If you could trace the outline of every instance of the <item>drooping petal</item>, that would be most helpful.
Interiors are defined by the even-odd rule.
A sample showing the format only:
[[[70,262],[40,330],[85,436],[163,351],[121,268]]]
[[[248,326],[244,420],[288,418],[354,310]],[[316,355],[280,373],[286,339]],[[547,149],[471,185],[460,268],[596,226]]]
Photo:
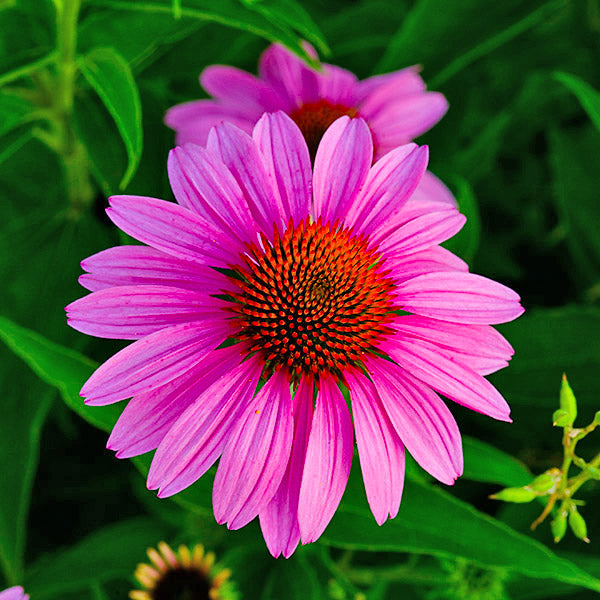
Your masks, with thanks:
[[[82,388],[81,395],[87,398],[87,403],[93,405],[102,405],[116,402],[163,385],[196,366],[206,354],[214,349],[227,338],[231,331],[231,326],[225,319],[208,322],[186,323],[162,329],[128,346],[110,358],[95,371]]]
[[[165,116],[165,124],[176,131],[176,144],[180,146],[189,143],[205,146],[210,130],[215,126],[223,122],[229,122],[250,134],[257,117],[254,113],[250,115],[244,113],[243,106],[227,106],[212,100],[196,100],[174,106],[168,110]]]
[[[105,289],[88,295],[66,306],[68,325],[81,332],[98,337],[117,339],[137,339],[173,325],[209,319],[223,319],[227,315],[221,310],[226,306],[224,302],[200,292],[172,287],[153,285],[145,286],[122,286]]]
[[[459,272],[438,272],[417,276],[401,284],[397,290],[397,298],[403,310],[437,319],[469,324],[496,324],[506,322],[514,319],[524,312],[519,302],[519,296],[511,289],[497,282],[475,274]]]
[[[179,418],[165,436],[156,451],[148,476],[147,485],[149,489],[160,488],[158,497],[168,497],[188,487],[206,472],[214,463],[222,452],[230,435],[237,425],[242,414],[251,402],[259,380],[263,365],[256,357],[251,357],[229,372],[215,380]]]
[[[320,536],[327,526],[339,504],[347,483],[352,460],[353,434],[351,417],[343,397],[335,381],[329,377],[322,377],[316,403],[307,449],[299,497],[298,516],[302,542],[307,543],[314,541]]]
[[[141,454],[157,448],[170,429],[189,406],[195,402],[202,393],[216,381],[224,376],[234,372],[245,356],[247,349],[242,343],[212,351],[195,367],[165,385],[145,393],[135,395],[125,408],[114,427],[107,443],[107,448],[115,450],[118,458],[127,458]]]
[[[357,231],[369,235],[382,224],[386,222],[391,214],[398,211],[416,189],[422,176],[425,172],[428,160],[428,147],[418,147],[414,144],[407,144],[392,151],[373,165],[369,171],[366,181],[352,206],[350,206],[345,220],[346,225],[356,227]]]
[[[372,160],[372,146],[371,135],[365,122],[361,119],[352,119],[344,115],[338,119],[328,128],[320,142],[315,158],[313,182],[314,200],[314,215],[316,219],[320,217],[325,223],[343,219],[347,209],[351,206],[367,177]]]
[[[302,104],[319,100],[319,85],[316,71],[308,67],[305,62],[282,46],[278,44],[272,44],[263,53],[259,62],[259,75],[268,84],[284,99],[284,103],[280,108],[288,113]]]
[[[175,148],[169,153],[168,166],[169,178],[173,192],[179,204],[199,214],[218,228],[225,230],[242,243],[256,239],[255,233],[258,229],[241,189],[229,171],[219,159],[204,148],[189,144],[184,147]]]
[[[229,124],[225,123],[213,129],[209,135],[207,146],[208,150],[217,154],[227,167],[239,185],[254,218],[264,233],[269,235],[275,222],[281,229],[287,225],[279,211],[274,196],[274,192],[262,162],[257,146],[249,135]]]
[[[374,386],[362,373],[349,372],[345,374],[350,392],[357,445],[368,502],[376,521],[380,526],[388,518],[397,516],[402,494],[404,477],[404,447],[385,410]]]
[[[204,69],[200,77],[200,83],[207,92],[226,106],[230,106],[243,111],[244,114],[257,120],[261,114],[279,109],[281,106],[282,100],[272,86],[247,72],[231,66],[221,65],[212,65]]]
[[[298,519],[298,505],[301,480],[304,467],[309,434],[311,428],[313,408],[313,383],[303,377],[294,396],[294,430],[292,447],[287,468],[278,490],[267,506],[259,514],[261,528],[269,551],[275,558],[282,554],[286,559],[293,553],[300,540],[300,531]]]
[[[312,174],[309,151],[301,132],[295,123],[285,113],[281,112],[263,115],[254,128],[253,137],[262,157],[264,166],[273,188],[275,198],[278,204],[280,213],[283,217],[283,221],[287,224],[291,217],[296,224],[309,214],[312,196]]]
[[[198,215],[176,204],[152,198],[133,196],[114,196],[109,199],[110,206],[106,212],[115,225],[136,239],[177,258],[214,266],[226,266],[237,259],[236,246],[235,241],[222,230],[217,228]]]
[[[456,207],[457,203],[452,193],[442,181],[430,171],[426,171],[411,198],[411,200],[418,202],[421,201],[428,202],[435,201]]]
[[[222,274],[209,267],[185,260],[178,259],[151,247],[138,245],[134,246],[117,246],[94,254],[81,262],[82,268],[89,272],[79,277],[81,285],[92,292],[115,286],[138,285],[162,285],[206,292],[210,294],[221,293],[230,289],[230,283]]]
[[[428,472],[442,482],[451,485],[457,477],[461,475],[463,467],[461,438],[456,422],[444,403],[431,388],[411,376],[407,371],[388,361],[377,359],[370,359],[365,363],[387,413],[401,440],[415,460]]]
[[[444,395],[460,404],[499,420],[510,421],[510,408],[499,392],[483,377],[471,369],[441,352],[434,343],[422,339],[399,335],[388,340],[385,344],[385,350],[394,361],[413,375]]]
[[[215,517],[218,523],[227,523],[228,529],[237,529],[247,524],[268,504],[279,487],[289,461],[294,425],[288,372],[282,370],[272,376],[256,395],[252,402],[239,414],[238,421],[230,435],[220,460],[213,488],[213,502]]]
[[[377,93],[377,97],[380,102],[388,102],[396,99],[398,96],[411,94],[425,91],[426,87],[424,82],[419,74],[420,66],[412,66],[404,69],[393,72],[370,77],[357,83],[357,102],[359,106],[371,95]]]

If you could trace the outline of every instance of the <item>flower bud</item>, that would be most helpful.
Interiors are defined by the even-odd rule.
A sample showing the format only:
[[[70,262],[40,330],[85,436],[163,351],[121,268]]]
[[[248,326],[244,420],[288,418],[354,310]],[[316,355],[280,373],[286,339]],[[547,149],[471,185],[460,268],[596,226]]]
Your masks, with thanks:
[[[546,492],[552,489],[556,483],[556,479],[551,474],[546,472],[538,476],[529,484],[526,487],[536,492]]]
[[[564,427],[569,425],[569,414],[566,410],[558,409],[553,413],[552,420],[553,418],[553,426]]]
[[[560,392],[560,408],[568,413],[568,425],[572,425],[577,415],[577,405],[575,396],[569,384],[565,374],[563,373]]]
[[[575,505],[570,506],[569,519],[569,525],[576,537],[582,540],[587,543],[591,542],[587,536],[587,527],[585,521],[578,511]]]
[[[517,503],[524,503],[529,502],[535,498],[536,498],[536,493],[530,489],[523,487],[514,487],[512,488],[506,488],[490,496],[489,498],[503,501]]]
[[[562,510],[551,522],[551,529],[555,544],[558,543],[564,536],[566,532],[567,526],[567,520],[566,516]]]
[[[600,425],[600,410],[595,413],[594,418],[592,424],[595,425]]]

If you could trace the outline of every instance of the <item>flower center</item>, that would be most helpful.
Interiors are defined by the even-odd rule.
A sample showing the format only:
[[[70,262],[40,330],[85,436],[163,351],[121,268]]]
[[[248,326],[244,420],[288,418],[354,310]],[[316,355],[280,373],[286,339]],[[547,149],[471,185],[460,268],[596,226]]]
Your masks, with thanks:
[[[240,329],[234,337],[248,341],[252,351],[261,352],[269,371],[286,366],[292,380],[297,380],[302,373],[317,375],[325,370],[339,375],[346,366],[360,364],[363,355],[375,351],[378,342],[389,330],[385,324],[391,319],[394,306],[391,292],[394,287],[375,249],[369,248],[365,239],[355,235],[348,229],[339,229],[336,224],[309,223],[308,218],[295,227],[292,221],[282,237],[276,229],[273,244],[263,237],[262,244],[250,244],[242,264],[234,267],[240,292],[233,295],[236,322]]]
[[[152,591],[152,600],[210,600],[210,587],[208,581],[197,569],[179,568],[166,571]]]
[[[326,100],[318,100],[320,101],[304,104],[292,112],[288,115],[293,119],[300,129],[306,141],[310,154],[312,163],[314,160],[320,140],[327,129],[336,119],[342,116],[347,115],[354,118],[357,114],[357,110],[340,104],[332,104]]]

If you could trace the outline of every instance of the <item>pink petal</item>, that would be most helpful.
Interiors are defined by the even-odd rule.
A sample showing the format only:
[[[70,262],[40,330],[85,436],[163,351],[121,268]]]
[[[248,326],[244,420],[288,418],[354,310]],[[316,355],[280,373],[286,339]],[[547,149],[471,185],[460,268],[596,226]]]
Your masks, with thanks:
[[[425,316],[453,322],[471,324],[495,324],[513,320],[525,311],[519,303],[519,296],[512,290],[501,284],[481,276],[469,273],[453,272],[439,272],[417,276],[401,284],[397,290],[397,298],[403,310]]]
[[[242,343],[215,350],[209,353],[197,367],[188,371],[165,385],[145,393],[138,394],[128,403],[114,427],[107,444],[107,448],[117,451],[117,458],[129,458],[155,449],[161,442],[171,428],[188,407],[196,401],[201,394],[217,380],[235,371],[245,356],[245,347]]]
[[[238,417],[236,425],[229,436],[219,464],[213,487],[213,499],[214,511],[217,522],[226,523],[229,529],[237,529],[247,524],[267,505],[279,487],[287,466],[290,455],[294,425],[289,381],[287,371],[281,370],[270,378],[257,394],[253,400]]]
[[[304,544],[315,541],[324,531],[336,510],[346,486],[352,462],[353,434],[351,417],[344,399],[335,381],[328,377],[321,377],[320,388],[317,398],[315,412],[309,438],[299,497],[298,514],[301,537]]]
[[[357,101],[359,104],[372,94],[377,94],[378,98],[388,102],[396,99],[398,96],[422,92],[425,92],[426,87],[424,82],[419,74],[420,66],[413,66],[390,73],[373,76],[357,83]]]
[[[451,485],[457,477],[463,473],[462,448],[459,430],[453,417],[443,401],[426,385],[414,378],[407,372],[391,362],[380,359],[369,359],[366,365],[385,409],[401,440],[415,460],[428,472],[442,482]]]
[[[98,337],[117,339],[137,339],[173,325],[209,319],[222,319],[227,316],[222,310],[225,303],[200,292],[164,286],[146,285],[148,286],[122,286],[105,289],[88,295],[66,306],[68,325],[81,332]]]
[[[229,437],[236,426],[243,412],[251,402],[258,384],[263,365],[257,358],[251,357],[238,366],[214,381],[180,417],[170,429],[157,448],[148,476],[147,485],[150,490],[160,487],[159,497],[168,497],[191,485],[209,469],[223,451]]]
[[[300,540],[300,531],[298,519],[298,505],[301,479],[304,467],[309,434],[311,428],[313,409],[313,383],[308,381],[303,377],[293,398],[294,406],[294,430],[292,448],[286,471],[278,490],[267,506],[259,514],[261,528],[269,551],[276,559],[281,553],[286,558],[292,555]]]
[[[319,85],[316,71],[308,67],[305,62],[279,44],[272,44],[263,53],[259,62],[259,73],[262,79],[275,90],[284,101],[284,105],[280,108],[288,113],[303,104],[319,100]]]
[[[20,586],[15,586],[0,592],[0,600],[29,600],[30,596],[24,593],[24,588]]]
[[[180,260],[153,248],[140,246],[119,246],[107,249],[89,257],[80,263],[82,268],[90,273],[80,276],[79,281],[87,290],[96,291],[110,287],[128,285],[163,285],[192,290],[203,291],[210,294],[221,293],[230,289],[231,285],[226,277],[212,269],[186,260]]]
[[[429,202],[433,201],[443,203],[457,208],[456,200],[446,185],[430,171],[426,171],[410,200]]]
[[[405,336],[397,335],[387,341],[383,349],[398,365],[411,373],[411,374],[447,397],[466,407],[503,421],[510,421],[510,408],[502,396],[488,381],[471,369],[450,357],[446,357],[446,352],[439,350],[436,344],[422,339]]]
[[[234,241],[221,230],[212,225],[198,215],[178,205],[158,199],[135,196],[114,196],[108,199],[111,206],[107,210],[108,215],[115,225],[136,239],[177,258],[215,266],[226,266],[238,258]]]
[[[447,250],[439,246],[435,246],[423,251],[408,255],[393,256],[385,255],[386,267],[391,271],[390,276],[396,284],[400,284],[407,280],[419,275],[442,271],[468,271],[468,266],[464,261]]]
[[[414,143],[397,148],[378,161],[370,169],[365,183],[353,204],[349,209],[345,222],[349,226],[356,226],[357,231],[370,234],[389,219],[390,215],[400,210],[402,205],[406,202],[416,188],[426,168],[428,159],[428,147],[418,148]]]
[[[269,180],[256,145],[250,136],[227,122],[213,129],[209,135],[207,147],[210,151],[218,155],[228,168],[239,185],[250,208],[252,215],[265,234],[269,235],[272,231],[275,222],[282,230],[287,224],[277,209],[273,189]]]
[[[362,472],[369,505],[378,524],[383,524],[388,517],[392,518],[397,515],[402,495],[404,476],[404,447],[385,410],[374,386],[362,373],[349,372],[345,374],[350,391],[356,438]]]
[[[344,116],[335,121],[326,131],[319,145],[315,158],[313,182],[314,196],[314,215],[316,219],[321,218],[326,223],[343,219],[348,209],[353,203],[360,189],[367,177],[372,160],[372,144],[370,132],[365,122],[361,119],[354,119]]]
[[[84,385],[80,393],[87,398],[87,403],[93,405],[103,405],[113,403],[153,389],[165,384],[199,364],[205,355],[223,342],[231,332],[231,326],[225,319],[208,322],[186,323],[162,329],[128,346],[110,358],[96,370]]]
[[[274,114],[264,114],[254,128],[253,138],[260,152],[267,175],[271,183],[283,222],[287,224],[291,217],[296,225],[309,214],[312,196],[312,172],[308,148],[301,132],[295,123],[283,112],[278,112]]]
[[[242,70],[229,66],[213,65],[206,68],[200,76],[200,82],[202,86],[208,93],[222,102],[225,106],[231,106],[243,111],[244,115],[256,120],[265,112],[270,112],[281,108],[282,100],[271,86],[258,78]]]
[[[197,213],[220,229],[227,231],[241,242],[255,239],[255,234],[258,229],[241,189],[225,165],[213,154],[198,146],[189,144],[184,147],[175,148],[169,153],[168,166],[170,183],[177,201],[183,206]]]
[[[356,94],[357,78],[353,73],[335,65],[323,64],[323,73],[318,73],[319,93],[320,98],[327,100],[333,104],[339,104],[350,108],[354,107],[356,100]]]

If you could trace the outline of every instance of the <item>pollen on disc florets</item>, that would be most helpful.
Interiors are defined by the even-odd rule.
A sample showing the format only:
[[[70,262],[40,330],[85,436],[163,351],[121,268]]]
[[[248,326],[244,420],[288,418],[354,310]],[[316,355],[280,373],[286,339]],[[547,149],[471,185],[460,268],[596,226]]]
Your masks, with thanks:
[[[369,248],[367,241],[350,230],[319,221],[311,223],[306,218],[296,226],[291,221],[282,237],[275,228],[273,244],[263,236],[261,244],[250,244],[241,264],[234,267],[240,292],[231,295],[239,331],[233,337],[249,342],[251,351],[261,353],[269,371],[287,367],[293,382],[303,373],[318,377],[321,372],[331,372],[340,375],[347,366],[360,365],[363,356],[376,350],[378,342],[389,330],[387,325],[395,308],[391,292],[394,286],[376,249]]]
[[[324,133],[333,122],[344,115],[351,117],[357,116],[357,110],[341,104],[333,104],[326,100],[320,100],[316,102],[306,103],[290,113],[290,116],[298,126],[304,137],[308,146],[311,158],[313,161],[319,144]]]

